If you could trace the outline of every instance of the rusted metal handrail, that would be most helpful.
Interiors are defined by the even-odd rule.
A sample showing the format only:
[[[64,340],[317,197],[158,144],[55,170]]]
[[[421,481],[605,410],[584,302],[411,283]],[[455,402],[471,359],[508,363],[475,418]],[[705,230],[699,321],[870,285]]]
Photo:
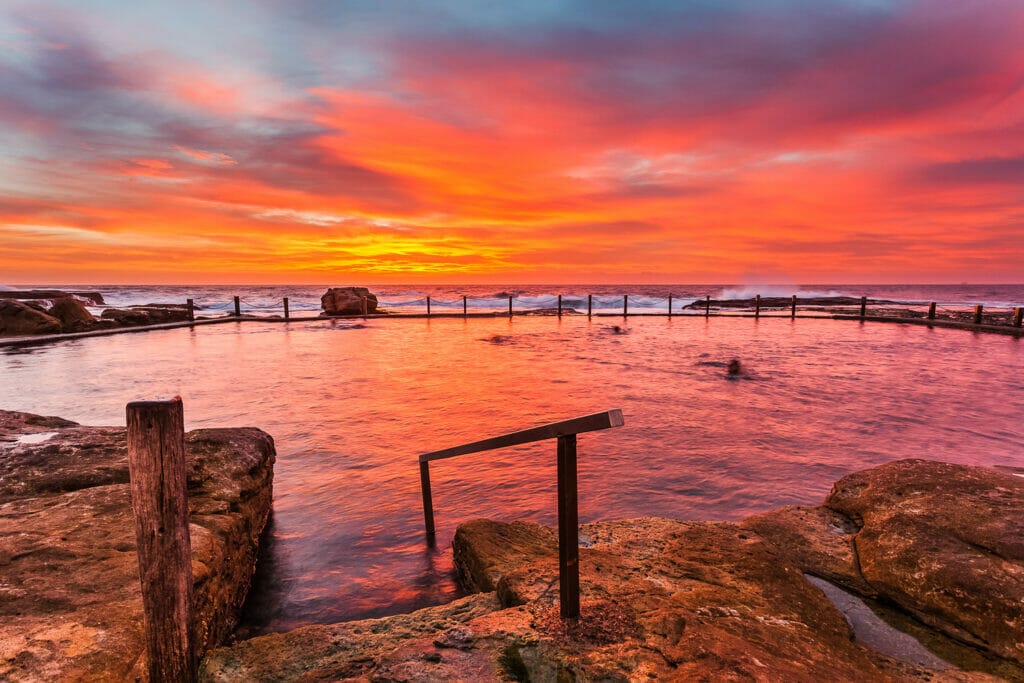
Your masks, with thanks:
[[[579,618],[578,515],[577,472],[577,434],[623,426],[624,419],[620,408],[536,427],[420,455],[419,461],[426,534],[432,539],[435,530],[429,467],[431,461],[529,443],[554,438],[558,439],[557,460],[560,613],[563,618]]]

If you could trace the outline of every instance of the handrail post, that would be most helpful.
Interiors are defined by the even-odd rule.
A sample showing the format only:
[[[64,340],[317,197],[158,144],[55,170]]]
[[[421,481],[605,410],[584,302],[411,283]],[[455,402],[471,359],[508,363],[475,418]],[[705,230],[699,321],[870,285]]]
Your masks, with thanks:
[[[168,401],[131,402],[126,406],[127,446],[130,490],[134,519],[143,608],[149,679],[155,683],[166,681],[196,682],[195,644],[192,639],[192,556],[190,542],[183,412],[181,398]]]
[[[513,296],[510,294],[508,298],[508,315],[511,320],[513,313]]]
[[[593,296],[592,294],[588,294],[588,308],[587,312],[588,318],[590,318],[592,314],[592,304]]]
[[[626,317],[628,316],[628,294],[624,294],[623,309],[623,316]]]
[[[1017,307],[1014,309],[1013,324],[1014,326],[1019,328],[1022,327],[1022,322],[1024,322],[1024,307]]]
[[[426,298],[427,316],[428,317],[430,317],[431,313],[431,303],[429,294]]]
[[[288,321],[290,317],[289,306],[289,300],[288,296],[283,298],[284,314],[284,321]]]
[[[705,317],[709,317],[710,313],[710,295],[707,295],[706,298],[705,313]]]
[[[240,296],[234,296],[234,317],[240,317]]]
[[[860,316],[863,321],[866,316],[867,297],[862,295],[860,305]]]
[[[761,297],[758,293],[755,298],[755,318],[759,318],[760,312]]]
[[[429,462],[425,461],[420,461],[420,472],[421,486],[426,534],[430,537],[434,537],[435,531],[434,518],[429,470]]]
[[[187,308],[187,317],[189,321],[195,321],[194,308],[194,299],[190,298],[186,300]]]
[[[795,294],[792,296],[791,307],[791,319],[795,319],[796,314],[797,302],[797,297]]]
[[[558,300],[557,311],[558,317],[562,317],[562,295],[558,293]]]
[[[463,294],[463,308],[464,318],[468,317],[467,316],[467,296]]]
[[[668,295],[668,317],[672,317],[672,299],[673,299],[672,295]]]
[[[982,322],[983,304],[976,304],[974,312],[974,318],[973,320],[974,324],[981,324]]]
[[[927,316],[929,320],[930,319],[935,319],[936,315],[936,302],[932,301],[934,302],[930,302]]]
[[[559,553],[559,580],[560,614],[563,619],[579,619],[579,570],[578,507],[576,434],[558,436],[557,455],[557,470]]]
[[[365,321],[368,313],[368,304],[366,296],[362,296],[361,299],[362,315]]]

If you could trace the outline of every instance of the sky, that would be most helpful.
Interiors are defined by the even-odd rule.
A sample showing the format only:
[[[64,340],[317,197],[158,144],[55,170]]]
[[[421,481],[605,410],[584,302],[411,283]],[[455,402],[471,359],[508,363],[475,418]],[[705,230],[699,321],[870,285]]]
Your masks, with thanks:
[[[0,283],[665,283],[669,282],[1018,283],[1024,274],[1024,1],[770,0],[467,2],[271,0],[189,2],[0,0]]]

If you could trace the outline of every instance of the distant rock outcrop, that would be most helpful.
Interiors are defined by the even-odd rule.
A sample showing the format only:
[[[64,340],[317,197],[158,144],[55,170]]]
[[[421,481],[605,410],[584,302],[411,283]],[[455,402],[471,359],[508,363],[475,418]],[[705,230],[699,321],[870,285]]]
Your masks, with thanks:
[[[326,315],[356,315],[364,313],[363,304],[365,299],[367,313],[376,313],[378,301],[376,296],[364,287],[339,287],[330,289],[321,297],[322,307]]]
[[[47,681],[51,680],[106,681],[137,680],[145,674],[142,606],[134,525],[129,494],[125,428],[119,427],[83,427],[65,420],[0,410],[0,680]],[[270,511],[275,450],[272,437],[255,428],[194,430],[186,435],[195,619],[192,631],[200,653],[221,643],[232,632],[253,573],[259,539]]]
[[[51,300],[70,296],[74,296],[88,301],[94,305],[103,305],[105,302],[101,292],[77,291],[49,290],[0,290],[0,299],[37,300]]]

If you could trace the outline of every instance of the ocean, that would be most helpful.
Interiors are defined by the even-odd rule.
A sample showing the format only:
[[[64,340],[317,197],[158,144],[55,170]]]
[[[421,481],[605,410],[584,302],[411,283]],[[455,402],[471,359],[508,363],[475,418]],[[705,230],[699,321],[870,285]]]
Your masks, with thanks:
[[[977,465],[1023,466],[1024,339],[956,330],[811,318],[655,317],[597,318],[566,316],[411,318],[274,323],[257,321],[81,339],[0,351],[0,408],[60,416],[91,425],[123,425],[126,402],[183,396],[187,427],[258,426],[274,436],[277,447],[274,510],[239,636],[329,622],[391,614],[447,601],[458,595],[449,545],[457,524],[476,517],[556,523],[554,441],[437,462],[431,469],[438,535],[436,547],[424,540],[417,457],[420,453],[601,410],[622,408],[624,427],[579,436],[581,521],[654,515],[688,519],[734,520],[784,505],[820,503],[835,480],[853,471],[908,456]],[[564,306],[593,294],[611,311],[629,294],[630,310],[658,310],[671,294],[675,301],[752,296],[864,295],[913,303],[935,300],[949,307],[1024,305],[1023,286],[573,286],[372,287],[386,308],[414,310],[431,295],[432,305],[460,310],[463,293],[479,310],[505,310],[509,292],[518,307],[548,308],[562,292]],[[209,312],[230,310],[232,295],[265,312],[287,295],[293,311],[315,311],[325,287],[96,287],[112,305],[195,300]],[[735,357],[748,370],[744,378],[729,377],[725,365]]]

